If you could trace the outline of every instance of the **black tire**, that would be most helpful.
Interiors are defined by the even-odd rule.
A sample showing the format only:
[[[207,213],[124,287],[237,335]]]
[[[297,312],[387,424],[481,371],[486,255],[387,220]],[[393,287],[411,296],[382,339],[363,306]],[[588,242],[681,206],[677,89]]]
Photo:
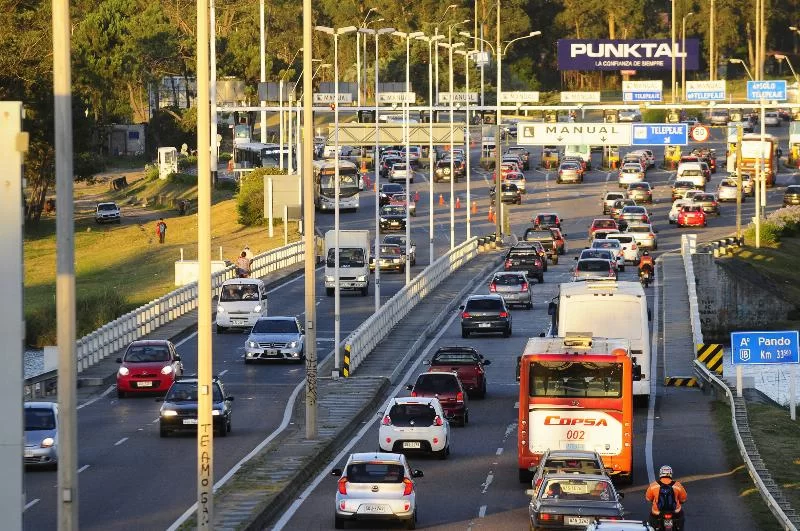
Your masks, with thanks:
[[[248,364],[252,364],[253,360],[248,358],[245,355],[244,362],[247,366]]]
[[[543,266],[542,265],[543,272],[547,272],[548,268],[548,265],[546,257],[544,258],[546,259],[542,260]]]
[[[335,516],[335,520],[334,525],[335,529],[344,529],[345,527],[345,523],[344,519],[338,516]]]
[[[224,334],[226,328],[219,325],[217,325],[216,328],[216,333],[219,334]]]
[[[417,529],[416,528],[416,510],[415,512],[412,516],[405,524],[405,528],[411,530]]]
[[[462,418],[462,424],[461,422],[462,427],[465,427],[469,422],[469,412],[467,411]]]
[[[526,469],[518,469],[518,478],[520,483],[526,484],[530,484],[533,478],[533,474],[530,470]]]
[[[361,289],[360,294],[361,292],[361,296],[367,296],[368,294],[368,286],[365,286]]]
[[[626,265],[625,267],[625,265],[621,265],[619,268],[620,273],[621,272],[624,272],[625,270]]]
[[[462,328],[461,334],[462,338],[468,338],[469,336],[469,331],[466,330]]]
[[[159,433],[160,437],[165,438],[169,436],[170,434],[169,430],[163,427],[160,427],[159,429]]]
[[[447,447],[439,451],[435,452],[434,451],[434,455],[437,459],[442,460],[446,460],[448,456],[449,451],[448,453],[449,448]]]
[[[527,310],[532,310],[533,306],[532,302],[530,302],[526,304],[525,307]]]
[[[125,392],[120,390],[121,389],[117,389],[117,398],[120,399],[127,397]]]
[[[325,288],[326,290],[326,296],[331,297],[335,295],[335,288]]]
[[[507,338],[511,336],[511,329],[509,328],[505,328],[507,329],[502,332],[502,336],[505,338]]]
[[[215,433],[221,437],[226,437],[227,435],[227,427],[223,425],[223,426],[221,429],[217,430],[217,433]]]
[[[537,276],[538,283],[544,283],[544,276],[543,274],[539,274],[538,278]]]

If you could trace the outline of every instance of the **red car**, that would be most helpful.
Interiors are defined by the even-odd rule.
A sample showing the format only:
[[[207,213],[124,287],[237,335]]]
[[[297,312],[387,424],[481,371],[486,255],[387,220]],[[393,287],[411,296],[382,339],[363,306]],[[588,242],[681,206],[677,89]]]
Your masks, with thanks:
[[[533,219],[532,217],[533,228],[539,230],[545,230],[552,227],[561,228],[561,223],[563,220],[557,213],[538,213]]]
[[[593,221],[589,229],[589,233],[590,239],[596,231],[601,230],[607,230],[620,231],[617,223],[614,219],[604,218],[597,218],[593,220]]]
[[[679,211],[677,219],[677,227],[692,226],[701,226],[705,227],[707,224],[707,218],[702,206],[698,205],[686,205]]]
[[[428,372],[437,372],[456,373],[463,386],[470,395],[479,398],[485,398],[487,385],[485,371],[485,366],[489,365],[492,361],[485,359],[475,348],[463,346],[446,346],[438,349],[430,360],[423,363],[429,366]]]
[[[457,374],[453,372],[427,372],[419,375],[414,385],[407,385],[407,389],[411,391],[411,397],[438,398],[447,419],[455,421],[464,427],[469,421],[468,397]]]
[[[139,340],[131,343],[126,350],[122,358],[115,360],[122,365],[117,371],[117,397],[123,398],[130,393],[144,392],[153,393],[166,393],[174,381],[183,374],[183,365],[174,345],[168,340]]]

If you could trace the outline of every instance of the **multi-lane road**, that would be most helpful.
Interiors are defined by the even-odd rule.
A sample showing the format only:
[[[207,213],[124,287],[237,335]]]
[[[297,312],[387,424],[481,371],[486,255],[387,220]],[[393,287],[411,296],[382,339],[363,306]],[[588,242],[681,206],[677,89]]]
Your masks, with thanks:
[[[499,337],[460,339],[457,321],[448,322],[429,346],[471,343],[492,360],[488,399],[472,401],[469,427],[455,429],[452,459],[442,462],[414,459],[414,465],[427,473],[419,482],[420,526],[442,529],[466,529],[471,527],[524,529],[527,501],[516,474],[516,385],[513,365],[527,338],[537,335],[547,327],[546,303],[557,294],[557,283],[568,281],[574,254],[587,244],[587,229],[592,219],[601,215],[600,199],[605,190],[617,189],[616,175],[598,170],[590,172],[582,185],[555,185],[554,173],[535,169],[527,172],[528,192],[521,206],[509,206],[512,231],[520,234],[536,211],[557,211],[564,218],[570,253],[545,274],[545,284],[533,286],[536,305],[532,311],[515,311],[514,336],[505,340]],[[119,400],[111,392],[81,407],[78,413],[81,529],[166,529],[196,500],[196,457],[194,440],[191,436],[162,439],[158,434],[158,406],[153,397]],[[729,481],[719,441],[713,432],[706,400],[695,390],[677,389],[659,395],[650,421],[655,429],[648,438],[648,409],[637,410],[635,422],[635,485],[626,489],[625,506],[634,518],[644,517],[643,488],[648,479],[647,440],[651,440],[653,465],[668,462],[687,481],[691,500],[688,510],[694,528],[753,528]],[[303,365],[243,365],[243,334],[214,335],[214,368],[235,398],[232,436],[215,441],[215,478],[221,478],[279,425],[288,396],[304,376]],[[26,503],[25,530],[55,529],[56,525],[56,473],[30,470],[25,475]],[[285,529],[324,529],[332,526],[333,480],[324,479],[310,491],[299,511],[286,513]],[[672,172],[656,169],[648,171],[648,180],[654,186],[656,203],[650,208],[659,232],[659,252],[676,250],[683,230],[667,224]],[[417,272],[428,264],[428,175],[423,170],[411,190],[420,190],[421,198],[412,230],[418,253]],[[473,236],[493,231],[487,219],[489,173],[478,170],[477,150],[473,150],[472,194],[480,207],[473,219]],[[320,271],[316,274],[319,357],[330,352],[333,344],[333,299],[325,296]],[[303,314],[303,280],[298,278],[272,290],[270,309],[289,315]],[[373,312],[373,297],[342,296],[342,338]],[[725,204],[720,218],[711,217],[708,228],[697,230],[701,241],[730,235],[735,227],[735,205]],[[342,215],[342,228],[374,228],[374,194],[365,191],[359,213]],[[436,205],[434,215],[436,255],[449,249],[449,208]],[[178,348],[188,374],[196,370],[196,338],[190,333],[180,340]],[[466,184],[455,185],[463,207],[456,215],[456,241],[465,239]],[[388,298],[403,285],[404,274],[381,274],[382,298]],[[374,450],[378,429],[372,424],[353,444],[354,449]],[[715,129],[711,144],[724,162],[725,146],[721,131]],[[778,206],[784,175],[768,196],[770,209]],[[319,214],[316,221],[323,232],[332,226],[332,215]],[[435,184],[435,196],[449,197],[449,183]],[[743,207],[743,219],[753,216],[753,200]],[[716,174],[709,187],[714,190],[724,172]],[[408,367],[409,378],[420,372],[419,365]],[[635,280],[635,270],[622,273],[623,278]],[[530,148],[535,161],[541,155],[535,147]]]

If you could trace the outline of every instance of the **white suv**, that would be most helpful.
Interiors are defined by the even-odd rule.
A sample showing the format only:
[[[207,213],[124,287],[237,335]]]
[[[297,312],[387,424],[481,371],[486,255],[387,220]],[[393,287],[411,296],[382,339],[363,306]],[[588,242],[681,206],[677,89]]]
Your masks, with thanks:
[[[692,181],[697,188],[705,189],[706,179],[701,164],[698,162],[685,162],[678,165],[675,180],[685,180]]]
[[[103,202],[96,205],[95,220],[98,224],[106,222],[115,222],[119,224],[121,221],[121,215],[120,210],[117,204],[113,202]]]
[[[450,452],[450,427],[438,398],[406,397],[395,397],[389,401],[382,416],[381,424],[379,430],[379,443],[381,451],[392,452],[415,451],[429,452],[441,459],[446,459]]]

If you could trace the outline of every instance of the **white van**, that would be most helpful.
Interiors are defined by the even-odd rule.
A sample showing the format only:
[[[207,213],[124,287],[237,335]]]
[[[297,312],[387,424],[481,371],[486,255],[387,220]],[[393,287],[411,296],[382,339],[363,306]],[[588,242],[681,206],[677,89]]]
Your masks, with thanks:
[[[699,162],[683,162],[678,165],[676,176],[676,180],[687,180],[692,181],[697,188],[705,190],[706,179],[703,168]]]
[[[565,146],[564,157],[578,157],[582,159],[586,164],[586,169],[590,170],[592,166],[591,163],[591,149],[589,145],[569,145]]]
[[[266,286],[262,280],[250,278],[234,278],[224,282],[220,289],[216,317],[216,329],[218,334],[222,334],[229,328],[237,328],[249,330],[261,316],[267,316],[268,304]]]

